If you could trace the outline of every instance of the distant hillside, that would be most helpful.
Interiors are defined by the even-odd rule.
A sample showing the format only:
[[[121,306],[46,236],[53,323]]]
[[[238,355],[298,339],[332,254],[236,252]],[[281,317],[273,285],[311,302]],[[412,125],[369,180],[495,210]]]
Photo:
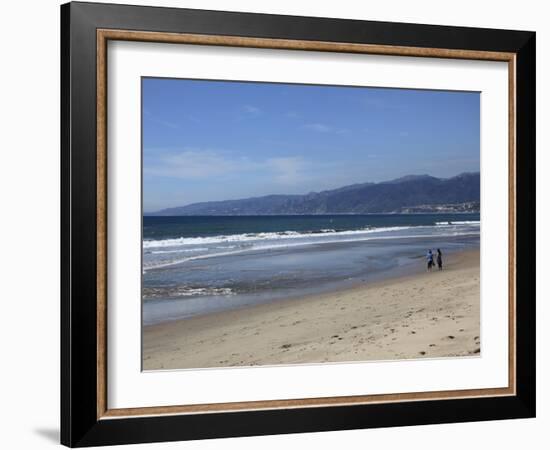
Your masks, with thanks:
[[[425,212],[459,211],[463,212],[479,210],[480,192],[480,173],[464,173],[451,178],[441,179],[426,175],[412,175],[389,181],[377,183],[365,183],[341,187],[337,189],[300,195],[272,195],[242,199],[196,203],[184,206],[161,210],[152,215],[172,216],[189,215],[281,215],[304,214],[349,214],[420,211]]]

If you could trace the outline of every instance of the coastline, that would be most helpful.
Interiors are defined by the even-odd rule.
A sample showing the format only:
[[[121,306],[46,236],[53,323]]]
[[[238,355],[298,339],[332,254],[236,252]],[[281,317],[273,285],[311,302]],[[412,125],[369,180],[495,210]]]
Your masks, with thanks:
[[[207,314],[143,327],[143,370],[201,368],[289,364],[470,356],[478,356],[480,352],[479,295],[479,249],[452,253],[445,262],[445,271],[429,273],[422,272],[379,280],[324,294],[310,295],[226,311]]]

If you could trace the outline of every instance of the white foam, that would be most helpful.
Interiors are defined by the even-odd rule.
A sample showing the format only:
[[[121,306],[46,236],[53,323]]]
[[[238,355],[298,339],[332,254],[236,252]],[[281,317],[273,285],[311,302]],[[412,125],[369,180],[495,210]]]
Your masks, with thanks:
[[[150,299],[170,297],[208,296],[229,296],[234,295],[234,291],[230,288],[226,287],[198,287],[178,286],[173,289],[168,288],[161,289],[157,288],[149,289],[144,294],[144,299]]]
[[[194,296],[201,295],[217,295],[215,296],[223,295],[227,296],[229,295],[233,295],[234,293],[231,288],[187,288],[172,294],[178,297]]]
[[[302,246],[341,243],[361,242],[373,240],[410,239],[414,239],[430,237],[429,235],[421,234],[416,235],[404,235],[382,236],[372,236],[350,239],[334,239],[312,240],[280,244],[271,244],[255,246],[251,246],[237,250],[226,252],[211,253],[184,258],[168,261],[162,261],[142,268],[144,273],[150,270],[158,269],[180,264],[191,261],[226,256],[230,256],[247,252],[256,251],[276,250],[286,248]],[[451,233],[432,235],[432,237],[444,238],[445,237],[468,236],[474,236],[479,235],[479,232],[455,232]]]
[[[397,231],[408,229],[413,227],[407,226],[386,227],[339,231],[331,230],[322,230],[319,232],[301,232],[292,231],[252,233],[203,237],[186,237],[171,239],[143,241],[143,249],[192,245],[198,245],[219,244],[233,242],[246,242],[264,240],[292,239],[316,236],[340,236]]]
[[[446,222],[436,222],[436,225],[440,226],[443,225],[480,225],[480,221],[448,221]]]
[[[205,247],[199,247],[197,248],[186,249],[166,250],[159,250],[149,252],[152,254],[165,254],[178,253],[191,252],[208,251],[209,249]],[[220,247],[218,248],[222,248],[224,247]]]

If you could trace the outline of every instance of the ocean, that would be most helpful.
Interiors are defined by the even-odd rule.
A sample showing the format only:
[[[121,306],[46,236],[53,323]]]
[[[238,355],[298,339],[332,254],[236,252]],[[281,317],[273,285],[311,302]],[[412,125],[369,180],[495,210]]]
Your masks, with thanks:
[[[259,216],[219,216],[143,217],[142,304],[143,321],[145,325],[309,294],[320,293],[400,274],[425,265],[425,255],[428,249],[441,249],[443,255],[469,248],[479,248],[480,230],[480,218],[478,213],[455,214],[381,214],[357,215]]]

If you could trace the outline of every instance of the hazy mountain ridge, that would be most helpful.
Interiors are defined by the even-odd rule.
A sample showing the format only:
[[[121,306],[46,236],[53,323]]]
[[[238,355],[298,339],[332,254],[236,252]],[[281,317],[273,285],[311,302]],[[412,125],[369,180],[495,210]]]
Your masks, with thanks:
[[[233,200],[202,202],[179,207],[165,209],[149,215],[175,216],[182,215],[259,215],[312,214],[350,214],[408,212],[417,210],[439,212],[442,204],[448,209],[456,205],[456,211],[465,212],[479,210],[480,192],[480,173],[465,173],[446,179],[438,178],[427,175],[411,175],[379,183],[364,183],[345,186],[336,189],[299,195],[272,195]]]

